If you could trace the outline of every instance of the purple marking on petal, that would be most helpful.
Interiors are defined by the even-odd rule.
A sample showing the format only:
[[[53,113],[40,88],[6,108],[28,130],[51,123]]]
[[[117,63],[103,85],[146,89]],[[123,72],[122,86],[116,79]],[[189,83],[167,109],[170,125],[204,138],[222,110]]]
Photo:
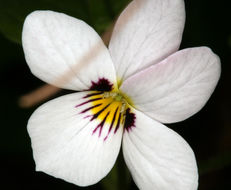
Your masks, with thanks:
[[[133,127],[135,127],[135,122],[136,118],[135,114],[130,112],[130,108],[129,108],[126,110],[125,117],[124,129],[127,130],[128,133],[132,128]]]
[[[120,112],[119,116],[116,127],[114,131],[114,135],[116,133],[120,125],[121,119],[121,114]]]
[[[103,98],[94,98],[96,99],[91,99],[82,103],[75,106],[76,108],[85,104],[95,101],[102,99]]]
[[[114,85],[110,83],[108,79],[103,78],[99,78],[98,82],[93,82],[93,81],[91,82],[92,84],[90,88],[90,90],[105,91],[111,91],[113,86]]]
[[[93,130],[92,135],[98,130],[99,127],[100,129],[99,134],[99,138],[101,135],[102,129],[107,118],[110,112],[111,111],[109,111],[101,123],[97,125],[97,127]]]
[[[93,106],[92,106],[88,108],[87,108],[79,113],[81,113],[81,114],[86,112],[90,110],[100,106],[101,105],[103,104],[98,104]]]
[[[91,115],[88,115],[83,118],[85,119],[91,117]]]
[[[103,93],[104,92],[95,92],[97,93],[92,93],[88,94],[82,98],[87,98],[93,96],[99,95]]]
[[[108,103],[110,104],[106,104],[108,105],[106,106],[101,110],[98,112],[94,114],[93,115],[90,121],[91,121],[97,118],[106,108],[110,106],[111,103]]]
[[[117,113],[119,107],[118,106],[114,114],[112,122],[108,131],[108,132],[107,136],[104,138],[104,142],[108,137],[114,124]]]

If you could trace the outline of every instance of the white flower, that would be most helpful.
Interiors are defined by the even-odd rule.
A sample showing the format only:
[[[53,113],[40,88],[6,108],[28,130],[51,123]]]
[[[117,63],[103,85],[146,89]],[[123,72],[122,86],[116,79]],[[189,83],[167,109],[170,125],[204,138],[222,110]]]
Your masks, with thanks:
[[[122,147],[125,161],[137,186],[141,189],[170,190],[193,190],[198,188],[198,173],[194,153],[186,142],[176,133],[162,124],[182,121],[196,113],[203,107],[215,88],[220,75],[220,60],[208,47],[189,48],[176,52],[180,45],[185,19],[184,2],[180,0],[133,0],[120,16],[115,26],[108,50],[94,30],[84,22],[61,13],[49,11],[36,11],[30,14],[25,20],[22,39],[26,60],[33,74],[46,82],[65,89],[81,91],[52,100],[38,108],[31,117],[28,123],[28,129],[32,142],[33,154],[36,164],[36,170],[45,172],[51,175],[81,186],[86,186],[96,183],[108,174],[115,162],[122,142]],[[56,83],[59,78],[68,72],[75,77],[65,83]],[[88,60],[86,64],[82,64],[82,60]],[[88,51],[94,51],[89,56]],[[81,64],[81,69],[75,70]]]

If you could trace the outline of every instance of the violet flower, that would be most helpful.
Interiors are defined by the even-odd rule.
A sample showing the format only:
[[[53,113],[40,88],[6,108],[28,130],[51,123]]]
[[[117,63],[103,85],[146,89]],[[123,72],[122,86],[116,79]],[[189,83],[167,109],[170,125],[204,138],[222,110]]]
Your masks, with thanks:
[[[196,162],[193,151],[183,138],[161,123],[172,123],[184,120],[196,113],[203,107],[214,90],[220,75],[220,60],[208,47],[198,47],[181,50],[177,52],[181,41],[185,18],[184,2],[180,0],[133,0],[119,17],[114,29],[108,50],[94,30],[84,22],[64,14],[50,11],[35,11],[26,18],[23,29],[22,41],[26,60],[33,74],[44,81],[62,88],[79,91],[75,93],[57,98],[46,103],[35,111],[28,122],[28,131],[32,141],[33,154],[36,164],[36,170],[44,172],[55,177],[60,178],[80,186],[95,184],[109,173],[115,162],[122,144],[124,159],[137,186],[141,189],[170,190],[196,190],[198,185],[198,174]],[[95,46],[98,52],[92,54],[92,58],[78,70],[74,69],[85,55]],[[66,83],[57,83],[58,78],[69,71],[74,77]]]

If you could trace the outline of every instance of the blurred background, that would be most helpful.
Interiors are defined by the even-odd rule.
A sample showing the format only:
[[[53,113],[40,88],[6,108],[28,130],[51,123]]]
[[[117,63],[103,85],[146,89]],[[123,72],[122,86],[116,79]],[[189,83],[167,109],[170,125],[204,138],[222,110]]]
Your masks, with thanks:
[[[52,177],[41,172],[35,172],[35,165],[33,160],[30,142],[26,127],[28,119],[34,110],[43,102],[28,108],[23,108],[19,106],[19,100],[21,96],[30,92],[44,84],[44,83],[30,73],[29,69],[25,61],[21,44],[21,34],[23,22],[27,14],[35,10],[52,10],[65,13],[83,20],[90,25],[100,34],[106,31],[116,19],[129,2],[129,0],[40,0],[33,1],[27,0],[0,0],[0,84],[1,90],[0,97],[1,125],[0,140],[1,178],[0,189],[4,190],[13,189],[25,190],[30,189],[61,189],[65,190],[80,189],[105,189],[116,190],[137,189],[125,165],[121,154],[111,173],[103,180],[98,184],[85,188],[81,188],[74,185]],[[200,175],[199,190],[231,190],[231,94],[230,90],[231,86],[231,7],[228,0],[222,0],[218,1],[212,0],[186,0],[186,11],[187,15],[186,24],[181,49],[189,47],[200,46],[209,46],[221,58],[222,68],[222,73],[221,78],[215,91],[205,107],[198,113],[189,119],[179,123],[167,125],[179,133],[191,146],[195,153],[198,163]],[[69,92],[65,91],[62,91],[50,98],[50,99]]]

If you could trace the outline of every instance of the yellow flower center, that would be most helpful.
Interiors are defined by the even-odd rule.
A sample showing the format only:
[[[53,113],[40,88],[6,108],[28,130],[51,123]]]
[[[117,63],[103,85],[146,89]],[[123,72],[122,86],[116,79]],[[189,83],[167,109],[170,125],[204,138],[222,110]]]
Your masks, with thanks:
[[[100,114],[97,117],[98,120],[103,121],[105,117],[106,118],[105,122],[108,123],[112,123],[114,117],[115,122],[116,121],[118,121],[120,116],[120,122],[124,123],[125,113],[126,109],[128,108],[128,104],[124,97],[120,93],[116,92],[104,92],[104,93],[91,96],[90,99],[95,101],[91,101],[92,107],[91,111],[93,115],[94,115],[98,113]],[[92,94],[95,93],[94,91]],[[121,117],[120,115],[121,113]]]
[[[131,112],[131,107],[132,103],[131,99],[117,89],[113,89],[111,84],[105,79],[101,79],[97,82],[92,82],[92,86],[90,89],[89,93],[85,96],[83,98],[84,101],[80,104],[75,107],[81,107],[82,109],[80,113],[85,115],[84,118],[90,118],[90,121],[96,120],[98,121],[92,132],[94,135],[98,130],[100,138],[102,130],[106,125],[108,131],[107,135],[103,139],[106,140],[111,132],[116,133],[120,126],[121,126],[128,131],[135,127],[135,118],[136,120],[135,114]]]

